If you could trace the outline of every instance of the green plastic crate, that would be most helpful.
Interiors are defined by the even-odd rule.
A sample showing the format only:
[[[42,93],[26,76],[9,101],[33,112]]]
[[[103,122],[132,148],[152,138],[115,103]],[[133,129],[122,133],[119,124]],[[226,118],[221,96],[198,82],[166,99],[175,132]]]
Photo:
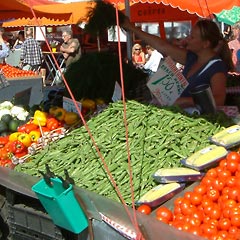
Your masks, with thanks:
[[[77,234],[83,231],[87,226],[88,228],[88,223],[87,218],[77,200],[74,194],[72,185],[70,184],[68,189],[64,188],[61,180],[57,178],[51,178],[52,186],[50,186],[46,183],[44,179],[41,180],[31,187],[36,194],[41,203],[56,225],[68,230],[72,232]]]

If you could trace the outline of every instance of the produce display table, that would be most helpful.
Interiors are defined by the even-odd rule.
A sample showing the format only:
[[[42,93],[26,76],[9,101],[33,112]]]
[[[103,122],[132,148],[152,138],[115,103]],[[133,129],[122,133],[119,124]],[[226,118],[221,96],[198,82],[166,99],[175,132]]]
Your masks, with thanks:
[[[42,81],[42,77],[40,76],[28,76],[30,77],[8,78],[7,79],[10,85],[7,87],[0,89],[0,101],[8,100],[12,100],[16,94],[28,89],[31,88],[31,93],[29,103],[30,107],[31,106],[35,104],[39,104],[42,101],[43,97],[43,89],[42,91],[43,86]]]

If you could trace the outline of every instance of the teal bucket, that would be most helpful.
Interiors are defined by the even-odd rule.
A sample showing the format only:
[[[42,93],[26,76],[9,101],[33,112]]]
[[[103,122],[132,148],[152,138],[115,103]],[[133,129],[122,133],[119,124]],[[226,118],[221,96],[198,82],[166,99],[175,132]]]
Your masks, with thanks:
[[[87,218],[77,200],[75,197],[73,190],[73,185],[72,187],[71,183],[67,189],[64,188],[61,180],[57,178],[51,178],[52,186],[50,186],[46,183],[44,179],[41,180],[31,187],[36,194],[41,203],[45,209],[52,219],[55,225],[59,226],[72,232],[77,234],[81,232],[88,227],[88,222]]]

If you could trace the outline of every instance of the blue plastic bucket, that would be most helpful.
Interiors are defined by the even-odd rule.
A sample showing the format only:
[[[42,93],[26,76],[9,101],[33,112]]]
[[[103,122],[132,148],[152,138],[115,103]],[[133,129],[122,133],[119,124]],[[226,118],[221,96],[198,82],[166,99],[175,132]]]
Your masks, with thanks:
[[[68,189],[64,188],[61,180],[57,178],[51,178],[52,186],[50,186],[46,183],[44,179],[41,180],[31,187],[36,194],[41,203],[56,225],[68,230],[72,232],[77,234],[83,231],[87,226],[88,228],[88,223],[87,218],[77,200],[74,194],[72,185],[70,184]]]

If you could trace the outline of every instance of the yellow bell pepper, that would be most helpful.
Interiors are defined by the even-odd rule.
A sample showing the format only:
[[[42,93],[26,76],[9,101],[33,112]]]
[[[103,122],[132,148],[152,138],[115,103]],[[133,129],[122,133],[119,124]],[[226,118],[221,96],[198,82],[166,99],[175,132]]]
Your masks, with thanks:
[[[25,133],[21,133],[18,137],[18,140],[23,143],[26,147],[29,147],[30,146],[32,142],[30,137],[29,134]]]
[[[64,108],[55,106],[49,109],[50,116],[51,115],[53,116],[60,121],[63,121],[66,113],[67,112]]]
[[[39,125],[42,126],[46,126],[47,120],[47,113],[39,110],[36,110],[33,117],[33,123],[39,126]]]
[[[30,132],[29,135],[32,142],[37,142],[37,141],[41,136],[41,135],[40,131],[34,130]]]
[[[19,135],[22,133],[20,132],[13,132],[15,133],[11,133],[9,136],[9,141],[12,141],[10,142],[17,140]]]
[[[80,119],[78,114],[74,112],[66,112],[64,119],[64,122],[68,125],[72,125],[78,122],[79,120]]]

